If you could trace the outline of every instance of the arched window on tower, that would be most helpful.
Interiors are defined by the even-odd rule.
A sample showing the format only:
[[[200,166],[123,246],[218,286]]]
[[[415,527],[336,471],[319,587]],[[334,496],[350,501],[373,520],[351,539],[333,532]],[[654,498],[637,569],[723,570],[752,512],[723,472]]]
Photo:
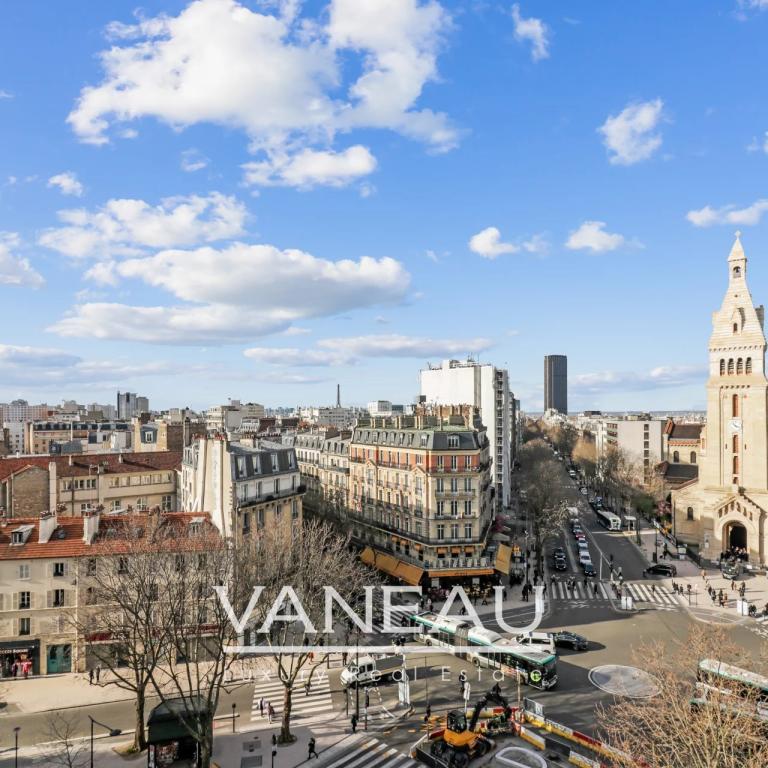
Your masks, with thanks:
[[[692,464],[696,464],[697,462],[697,456],[695,451],[690,452],[690,463]]]
[[[738,483],[739,477],[739,456],[733,456],[732,466],[733,470],[732,474],[733,476],[733,483]]]
[[[734,454],[738,454],[740,448],[739,435],[735,435],[733,436],[732,447],[732,451]]]
[[[752,372],[752,358],[747,358],[746,361],[746,367],[745,371],[747,375],[751,374]]]
[[[733,332],[734,334],[738,333],[738,323],[733,323]]]
[[[720,376],[726,375],[725,374],[725,360],[721,358],[719,366],[719,372]]]
[[[733,375],[734,371],[734,360],[729,358],[728,362],[727,371],[728,375]]]
[[[679,463],[679,453],[678,451],[674,451],[673,454],[673,463]]]
[[[687,520],[693,520],[694,518],[694,511],[692,507],[688,507],[687,510]]]
[[[741,267],[739,266],[734,266],[732,271],[733,277],[739,277],[741,274]]]
[[[735,393],[732,397],[732,417],[739,417],[739,396]]]
[[[743,360],[744,359],[740,358],[737,360],[737,364],[736,371],[738,375],[744,374],[743,373]]]

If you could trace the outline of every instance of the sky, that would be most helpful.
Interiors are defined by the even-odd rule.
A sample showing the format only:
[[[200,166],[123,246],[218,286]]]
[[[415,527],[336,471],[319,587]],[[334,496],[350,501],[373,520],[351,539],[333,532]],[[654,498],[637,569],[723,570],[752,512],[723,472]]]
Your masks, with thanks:
[[[0,402],[23,396],[32,402],[113,402],[117,388],[148,395],[151,407],[205,407],[234,398],[273,405],[332,404],[338,382],[346,405],[382,399],[409,403],[418,393],[418,371],[428,363],[469,356],[509,369],[512,388],[528,411],[542,408],[544,354],[568,355],[570,409],[684,410],[704,407],[708,336],[727,283],[726,259],[737,229],[750,262],[748,279],[756,304],[768,300],[768,102],[768,0],[692,0],[609,3],[388,0],[275,1],[219,0],[121,2],[5,0],[0,18]]]

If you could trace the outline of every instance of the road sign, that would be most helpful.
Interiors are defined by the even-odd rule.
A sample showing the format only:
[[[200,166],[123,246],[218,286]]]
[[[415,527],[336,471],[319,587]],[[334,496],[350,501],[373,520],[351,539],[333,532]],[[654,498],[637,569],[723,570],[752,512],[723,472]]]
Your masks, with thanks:
[[[524,711],[536,715],[537,717],[544,718],[544,705],[530,698],[526,697],[523,700],[523,707]]]
[[[462,695],[465,702],[469,701],[471,688],[469,681],[464,683],[463,691]]]

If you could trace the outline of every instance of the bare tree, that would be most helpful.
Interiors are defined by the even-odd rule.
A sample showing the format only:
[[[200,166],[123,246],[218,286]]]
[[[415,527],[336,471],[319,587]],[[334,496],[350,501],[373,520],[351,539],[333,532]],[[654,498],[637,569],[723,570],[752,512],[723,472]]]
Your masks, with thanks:
[[[148,638],[157,662],[151,674],[152,689],[162,702],[173,707],[183,728],[197,742],[201,768],[210,768],[213,748],[213,720],[228,671],[237,657],[232,651],[241,641],[223,603],[217,599],[215,589],[223,585],[227,586],[231,604],[236,610],[246,603],[250,592],[237,576],[237,550],[232,543],[221,538],[213,527],[207,522],[167,531],[174,543],[160,548],[154,563],[163,586],[160,598],[154,605],[152,630]]]
[[[695,681],[699,661],[706,658],[755,669],[754,659],[745,658],[745,649],[733,643],[722,628],[708,625],[704,627],[695,626],[684,642],[653,642],[638,649],[635,655],[638,665],[654,677],[659,694],[647,699],[619,698],[608,706],[598,707],[598,723],[608,742],[625,754],[616,758],[614,764],[627,767],[641,765],[651,768],[764,768],[768,763],[767,721],[758,714],[758,693],[745,690],[736,682],[721,677],[707,684]]]
[[[582,436],[578,438],[573,449],[573,459],[579,466],[586,477],[593,478],[596,472],[597,460],[596,444],[593,440],[589,440]]]
[[[41,755],[48,766],[58,766],[62,768],[85,768],[88,762],[87,744],[83,739],[75,736],[77,730],[74,716],[64,714],[60,712],[54,712],[46,718],[45,727],[46,745],[40,748]]]
[[[294,530],[277,529],[265,532],[248,544],[241,554],[241,578],[247,575],[265,589],[252,615],[252,626],[263,626],[269,610],[276,602],[282,606],[281,613],[296,618],[274,622],[269,633],[260,634],[265,650],[274,661],[278,678],[283,687],[283,702],[280,741],[285,744],[294,740],[290,727],[293,702],[297,687],[304,685],[309,692],[314,676],[325,658],[324,649],[327,640],[340,644],[348,635],[347,616],[335,606],[333,627],[326,627],[327,587],[334,589],[339,597],[364,617],[365,587],[376,587],[381,582],[378,574],[362,564],[350,550],[348,537],[337,534],[329,524],[311,521]],[[285,591],[285,587],[292,587],[305,614],[302,618]],[[323,634],[333,628],[334,634]]]
[[[108,534],[98,540],[94,548],[94,556],[80,563],[79,582],[84,586],[84,605],[71,618],[80,636],[85,638],[87,651],[91,661],[109,673],[98,685],[113,685],[134,694],[135,724],[133,751],[146,749],[145,720],[145,706],[152,676],[158,663],[157,644],[148,640],[153,630],[153,607],[164,587],[156,561],[173,537],[169,536],[164,518],[158,515],[142,515],[129,520],[116,521],[107,528]]]
[[[559,532],[566,520],[568,515],[559,487],[562,481],[562,467],[553,459],[551,450],[542,440],[535,440],[525,444],[521,450],[521,488],[525,493],[526,504],[533,531],[536,550],[540,560],[542,556],[544,541]]]
[[[566,422],[557,424],[550,432],[550,439],[555,447],[563,457],[571,458],[575,446],[578,439],[578,433],[574,426]]]

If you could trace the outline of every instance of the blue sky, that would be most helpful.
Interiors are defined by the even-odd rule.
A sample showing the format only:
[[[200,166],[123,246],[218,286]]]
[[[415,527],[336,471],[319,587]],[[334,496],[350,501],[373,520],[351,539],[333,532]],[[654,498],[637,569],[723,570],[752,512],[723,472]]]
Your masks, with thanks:
[[[59,3],[7,0],[0,14],[0,399],[112,401],[117,387],[149,394],[153,407],[209,405],[233,397],[276,405],[332,402],[339,381],[345,402],[413,399],[424,363],[472,353],[509,369],[514,389],[527,409],[541,408],[543,355],[568,354],[571,408],[681,409],[701,407],[710,317],[726,287],[725,261],[737,228],[750,261],[749,282],[757,304],[767,299],[768,115],[764,84],[768,61],[768,0],[620,3],[444,3],[409,0],[334,0],[330,3],[215,0],[164,2]]]

